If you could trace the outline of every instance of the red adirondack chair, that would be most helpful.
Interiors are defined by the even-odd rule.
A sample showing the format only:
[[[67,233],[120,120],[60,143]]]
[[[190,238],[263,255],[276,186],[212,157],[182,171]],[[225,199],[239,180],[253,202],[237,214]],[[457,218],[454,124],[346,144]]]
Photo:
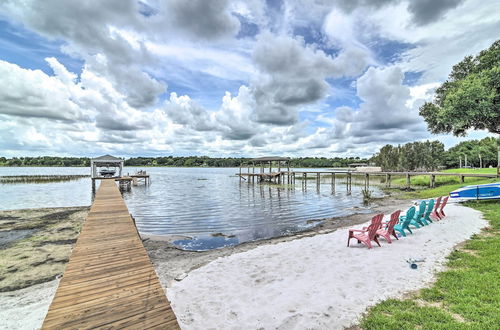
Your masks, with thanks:
[[[438,211],[441,204],[441,201],[442,197],[438,197],[436,201],[436,203],[432,212],[430,216],[434,218],[436,220],[440,220],[441,218],[441,217]]]
[[[445,196],[443,199],[442,203],[441,204],[440,211],[439,209],[438,213],[440,216],[442,218],[446,216],[443,210],[446,205],[449,198],[449,196]]]
[[[350,240],[352,238],[356,238],[358,241],[358,243],[362,243],[366,245],[370,250],[372,247],[371,241],[375,241],[379,247],[381,246],[378,240],[377,236],[377,230],[379,230],[381,226],[381,222],[384,214],[378,214],[372,218],[371,224],[367,227],[360,230],[356,229],[349,229],[349,234],[347,246],[349,246]]]
[[[400,217],[401,210],[396,210],[398,211],[393,212],[390,217],[390,221],[382,223],[382,228],[378,229],[376,233],[380,236],[384,237],[389,244],[393,242],[392,241],[390,236],[392,235],[398,240],[397,234],[396,233],[394,229],[394,227],[399,221],[399,215]]]

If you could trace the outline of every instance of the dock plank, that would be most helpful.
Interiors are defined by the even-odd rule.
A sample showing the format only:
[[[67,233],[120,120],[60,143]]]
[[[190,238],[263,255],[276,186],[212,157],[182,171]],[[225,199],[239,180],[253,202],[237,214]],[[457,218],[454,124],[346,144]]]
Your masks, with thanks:
[[[42,329],[76,328],[80,329],[101,328],[113,329],[122,328],[138,328],[179,329],[177,320],[166,297],[146,251],[143,246],[133,221],[114,181],[111,179],[102,181],[71,256],[65,272],[44,321]]]

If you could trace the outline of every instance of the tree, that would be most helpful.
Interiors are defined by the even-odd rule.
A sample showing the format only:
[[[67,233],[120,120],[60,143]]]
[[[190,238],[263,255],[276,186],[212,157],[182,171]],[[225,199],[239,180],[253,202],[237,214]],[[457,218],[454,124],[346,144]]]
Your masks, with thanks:
[[[465,136],[468,129],[485,129],[493,133],[500,134],[500,40],[496,40],[488,49],[481,51],[476,57],[468,56],[453,67],[448,79],[436,90],[434,100],[426,103],[420,108],[420,115],[424,117],[430,131],[435,134],[440,133],[452,133],[457,136]],[[498,144],[497,174],[500,175],[500,138]]]

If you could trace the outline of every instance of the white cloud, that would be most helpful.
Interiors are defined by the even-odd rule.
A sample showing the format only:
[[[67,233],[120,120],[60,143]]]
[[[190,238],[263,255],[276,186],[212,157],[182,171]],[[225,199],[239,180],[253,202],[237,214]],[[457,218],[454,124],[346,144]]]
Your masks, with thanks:
[[[498,2],[474,0],[459,1],[449,0],[411,2],[404,0],[320,0],[316,1],[296,0],[269,3],[263,0],[239,1],[113,0],[102,3],[95,1],[5,1],[0,6],[0,15],[16,27],[20,24],[44,38],[62,43],[61,51],[84,62],[81,72],[71,72],[53,56],[46,59],[54,74],[22,68],[19,64],[0,61],[0,148],[10,153],[21,152],[93,153],[97,150],[128,153],[132,148],[137,154],[172,153],[178,154],[251,155],[275,153],[295,155],[372,154],[380,144],[397,143],[431,137],[418,113],[419,105],[432,98],[433,91],[446,77],[452,66],[465,56],[486,48],[497,36],[500,26]],[[409,87],[403,83],[406,72],[421,72],[421,77]]]
[[[29,117],[48,118],[56,120],[70,121],[89,120],[84,112],[71,98],[71,92],[67,87],[63,80],[68,79],[69,74],[63,70],[58,73],[62,75],[62,80],[55,77],[51,77],[39,70],[26,70],[14,64],[0,60],[0,75],[2,78],[0,81],[0,113],[14,116]]]

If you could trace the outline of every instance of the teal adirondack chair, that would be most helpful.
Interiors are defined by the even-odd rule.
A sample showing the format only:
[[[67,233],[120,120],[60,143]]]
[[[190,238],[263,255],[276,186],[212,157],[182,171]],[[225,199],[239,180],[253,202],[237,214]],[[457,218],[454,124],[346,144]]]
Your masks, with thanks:
[[[406,230],[412,234],[414,234],[413,233],[409,227],[410,223],[412,220],[415,214],[415,210],[416,210],[414,206],[412,206],[406,213],[403,220],[398,224],[394,225],[394,230],[398,232],[404,237],[406,237],[405,229]]]
[[[426,222],[425,224],[422,220],[425,214],[426,208],[426,202],[422,201],[419,206],[418,211],[416,211],[412,218],[409,224],[418,228],[422,227],[428,224]],[[400,223],[406,219],[406,216],[401,216],[400,219]]]
[[[430,216],[433,211],[434,206],[435,202],[434,199],[430,199],[428,203],[427,209],[422,220],[426,222],[428,223],[426,224],[432,223],[433,221]]]

